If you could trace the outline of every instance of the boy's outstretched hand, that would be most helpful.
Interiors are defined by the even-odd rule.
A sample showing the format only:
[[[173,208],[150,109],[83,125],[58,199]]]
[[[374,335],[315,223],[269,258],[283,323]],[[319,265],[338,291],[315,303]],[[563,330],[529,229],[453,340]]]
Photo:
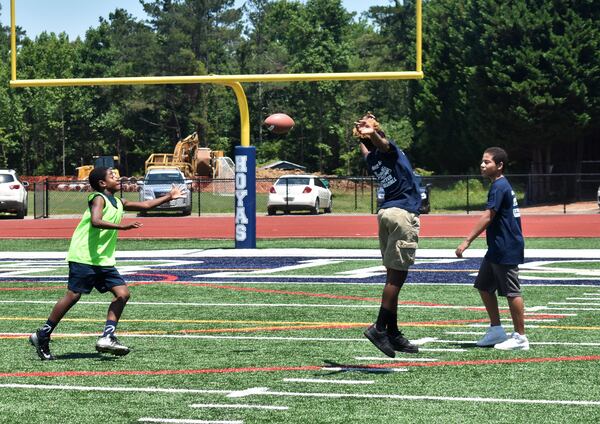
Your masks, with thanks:
[[[170,191],[171,200],[177,199],[180,198],[185,197],[187,193],[187,187],[184,185],[178,185],[172,184],[172,187]]]
[[[144,225],[138,221],[135,221],[135,222],[127,224],[121,224],[121,230],[128,230],[142,227]]]

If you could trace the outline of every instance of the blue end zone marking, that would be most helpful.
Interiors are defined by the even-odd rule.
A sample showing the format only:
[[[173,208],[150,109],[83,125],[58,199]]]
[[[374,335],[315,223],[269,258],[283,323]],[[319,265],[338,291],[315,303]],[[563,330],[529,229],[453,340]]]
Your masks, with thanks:
[[[160,274],[174,275],[181,281],[206,282],[218,284],[264,282],[266,281],[303,284],[318,283],[343,284],[351,283],[370,284],[382,284],[385,278],[383,269],[373,275],[359,276],[339,274],[335,276],[323,275],[309,276],[310,270],[303,276],[285,275],[284,272],[272,275],[268,274],[250,275],[256,270],[267,270],[298,265],[308,261],[314,261],[316,257],[252,257],[243,259],[228,257],[193,258],[203,261],[165,267],[155,264],[141,271],[144,275],[129,274],[124,276],[127,282],[146,281],[153,281],[152,274],[156,274],[156,280],[161,280]],[[407,284],[461,284],[472,285],[481,262],[481,258],[470,258],[439,262],[435,259],[422,259],[410,269]],[[527,274],[536,273],[536,270],[525,270],[521,268],[522,285],[579,285],[600,286],[600,272],[598,277],[564,278],[553,277],[548,273],[548,278],[538,279],[528,279]],[[7,272],[2,269],[3,263],[20,261],[0,259],[0,285],[5,281],[58,283],[67,279],[62,276],[32,277],[3,275]],[[543,261],[570,262],[575,259],[553,258],[528,258],[525,264]],[[186,260],[190,258],[172,257],[150,258],[153,263],[163,260]],[[371,260],[375,266],[380,265],[380,261],[371,257],[357,258],[353,256],[352,260]],[[38,262],[42,266],[47,264],[48,260],[26,259],[29,264]],[[561,269],[556,267],[556,273],[566,273]],[[330,258],[336,260],[344,260],[344,258]],[[123,257],[122,262],[129,260]],[[319,274],[316,267],[314,273]]]

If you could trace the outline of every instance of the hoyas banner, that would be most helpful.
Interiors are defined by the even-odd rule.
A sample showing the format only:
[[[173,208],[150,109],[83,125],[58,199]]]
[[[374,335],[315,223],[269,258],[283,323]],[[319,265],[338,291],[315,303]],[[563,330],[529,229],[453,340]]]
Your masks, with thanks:
[[[256,163],[256,152],[254,146],[247,147],[235,146],[235,248],[256,248],[256,177],[255,173]]]

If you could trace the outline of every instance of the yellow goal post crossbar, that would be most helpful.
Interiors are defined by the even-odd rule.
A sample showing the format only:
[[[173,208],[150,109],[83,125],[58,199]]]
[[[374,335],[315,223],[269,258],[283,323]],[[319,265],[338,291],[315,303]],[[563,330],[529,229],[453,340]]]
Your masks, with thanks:
[[[389,80],[422,79],[424,75],[422,69],[422,0],[416,0],[416,71],[365,72],[331,73],[275,74],[218,75],[170,76],[138,77],[85,78],[49,79],[17,79],[16,17],[16,0],[11,0],[11,74],[10,87],[56,87],[79,86],[120,85],[153,85],[210,83],[228,86],[233,89],[237,99],[240,112],[241,130],[241,146],[249,146],[250,134],[249,113],[247,101],[241,82],[300,82],[338,80]]]

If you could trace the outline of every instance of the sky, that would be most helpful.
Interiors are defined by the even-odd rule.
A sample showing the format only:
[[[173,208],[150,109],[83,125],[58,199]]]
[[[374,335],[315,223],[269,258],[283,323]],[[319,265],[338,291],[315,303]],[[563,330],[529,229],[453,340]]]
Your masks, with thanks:
[[[78,36],[83,37],[88,27],[96,27],[100,16],[107,18],[109,13],[120,7],[125,9],[135,17],[142,19],[146,16],[138,0],[16,0],[16,24],[26,30],[28,36],[32,38],[44,31],[59,33],[65,31],[72,40]],[[375,5],[388,5],[390,0],[341,0],[347,10],[360,13]],[[4,25],[10,25],[10,0],[0,0],[0,22]],[[245,0],[236,0],[236,6],[242,5]]]

